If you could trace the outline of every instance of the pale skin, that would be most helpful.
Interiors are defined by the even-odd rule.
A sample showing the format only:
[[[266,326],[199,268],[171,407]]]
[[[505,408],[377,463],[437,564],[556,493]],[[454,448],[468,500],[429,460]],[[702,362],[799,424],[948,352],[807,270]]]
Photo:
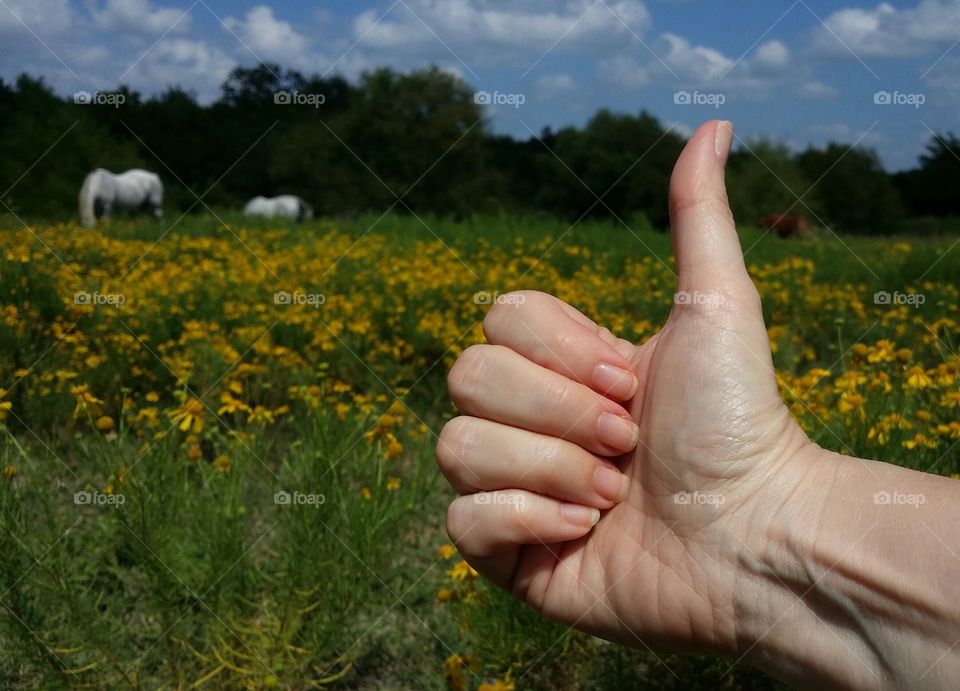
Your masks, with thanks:
[[[724,186],[724,168],[732,135],[730,123],[713,121],[698,128],[676,164],[670,186],[670,213],[680,299],[658,334],[639,347],[619,338],[570,306],[546,294],[526,290],[491,308],[483,324],[488,344],[467,348],[449,372],[449,392],[461,415],[444,426],[437,448],[439,467],[460,495],[448,509],[446,529],[465,559],[486,578],[555,620],[629,646],[719,654],[759,667],[791,685],[804,688],[949,688],[960,676],[960,482],[879,462],[838,456],[815,445],[791,417],[779,395],[758,294],[747,273]],[[884,502],[881,495],[922,498]]]

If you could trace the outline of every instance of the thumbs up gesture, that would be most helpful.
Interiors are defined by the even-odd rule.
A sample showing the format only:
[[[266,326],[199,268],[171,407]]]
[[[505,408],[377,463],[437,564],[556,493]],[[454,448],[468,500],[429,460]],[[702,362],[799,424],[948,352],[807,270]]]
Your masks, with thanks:
[[[640,347],[621,339],[558,299],[535,291],[491,308],[483,324],[488,343],[467,348],[448,374],[449,393],[462,415],[447,423],[436,446],[439,467],[461,496],[451,504],[447,517],[448,533],[465,558],[481,574],[553,619],[623,643],[733,654],[739,649],[738,613],[751,595],[744,581],[744,564],[764,551],[762,531],[803,477],[813,445],[791,418],[779,396],[759,296],[748,275],[725,191],[724,168],[733,133],[729,122],[707,122],[692,136],[675,166],[670,185],[670,214],[678,280],[675,304],[662,330]]]

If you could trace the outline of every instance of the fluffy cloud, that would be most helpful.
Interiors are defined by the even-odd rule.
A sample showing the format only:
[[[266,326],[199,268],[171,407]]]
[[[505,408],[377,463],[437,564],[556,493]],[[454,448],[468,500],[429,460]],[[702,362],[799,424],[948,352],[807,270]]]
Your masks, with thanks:
[[[833,56],[850,56],[851,52],[862,59],[874,57],[884,58],[918,55],[952,43],[957,39],[957,29],[960,24],[960,0],[922,0],[914,8],[898,9],[884,2],[871,9],[848,8],[837,11],[825,18],[824,25],[814,31],[813,46],[818,53]]]
[[[90,13],[96,27],[102,30],[127,33],[163,34],[167,32],[182,33],[189,28],[191,18],[184,10],[175,8],[154,7],[150,0],[107,0],[103,8],[92,7]]]
[[[798,85],[796,92],[801,98],[812,100],[823,100],[835,98],[839,93],[837,89],[822,82],[813,80],[804,82]]]
[[[289,22],[278,19],[274,16],[272,8],[265,5],[259,5],[250,9],[243,20],[229,17],[224,20],[224,25],[232,32],[260,59],[277,61],[286,65],[300,66],[304,64],[310,49],[309,42],[306,37],[297,32]]]
[[[69,0],[5,0],[0,6],[0,35],[7,37],[33,33],[42,37],[59,34],[70,27],[74,21],[73,9]]]
[[[790,59],[790,53],[787,47],[781,42],[777,40],[773,40],[760,45],[754,54],[752,62],[758,70],[776,72],[780,72],[789,65]]]
[[[179,37],[166,39],[160,42],[131,69],[127,78],[134,87],[148,93],[156,93],[169,86],[178,85],[193,89],[202,100],[210,100],[218,95],[220,86],[236,63],[235,59],[220,49],[206,42]]]
[[[629,89],[635,89],[651,84],[668,84],[742,91],[756,91],[770,86],[773,81],[790,71],[790,52],[784,44],[776,40],[766,42],[758,46],[751,54],[736,60],[712,48],[693,44],[683,37],[667,32],[652,47],[653,55],[640,61],[620,55],[598,63],[598,76],[604,81]]]
[[[650,17],[644,4],[635,0],[594,3],[589,0],[567,0],[563,2],[530,1],[507,4],[485,0],[407,0],[397,4],[384,16],[381,11],[366,11],[353,21],[353,37],[361,41],[365,49],[380,51],[421,52],[426,48],[445,50],[444,44],[471,60],[525,56],[528,61],[545,51],[567,52],[601,48],[613,40],[630,38],[631,34],[642,35],[650,26]]]
[[[576,89],[576,83],[570,75],[561,73],[544,75],[536,80],[536,89],[538,96],[544,99],[551,99],[568,93]]]

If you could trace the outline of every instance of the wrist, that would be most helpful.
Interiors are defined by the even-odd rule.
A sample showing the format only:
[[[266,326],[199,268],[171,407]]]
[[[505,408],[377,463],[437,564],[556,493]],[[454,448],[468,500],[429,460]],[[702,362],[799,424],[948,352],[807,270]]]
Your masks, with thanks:
[[[795,687],[881,688],[882,661],[863,635],[850,602],[832,590],[831,571],[840,567],[852,546],[831,531],[841,505],[847,507],[839,512],[853,511],[851,489],[862,495],[868,489],[853,459],[841,457],[812,443],[804,436],[804,441],[779,460],[751,517],[751,528],[740,555],[735,603],[737,650],[734,659],[760,668]]]
[[[960,638],[960,619],[955,582],[960,560],[960,540],[953,528],[960,519],[954,481],[880,462],[842,456],[809,443],[784,468],[786,493],[773,494],[780,507],[763,513],[750,549],[744,551],[739,576],[743,594],[738,599],[738,648],[737,657],[799,688],[940,688],[951,685],[960,671],[956,643]]]

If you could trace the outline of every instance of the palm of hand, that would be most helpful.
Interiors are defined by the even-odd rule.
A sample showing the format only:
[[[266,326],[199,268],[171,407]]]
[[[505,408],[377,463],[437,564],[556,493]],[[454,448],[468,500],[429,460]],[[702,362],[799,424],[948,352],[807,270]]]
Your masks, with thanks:
[[[716,293],[716,306],[678,305],[662,331],[636,349],[631,360],[641,385],[629,408],[642,433],[637,448],[620,459],[621,468],[633,478],[628,498],[605,513],[590,535],[556,546],[535,545],[524,547],[514,579],[514,591],[549,617],[627,644],[677,648],[721,648],[731,644],[736,632],[724,629],[732,617],[719,610],[732,598],[734,573],[704,572],[725,561],[718,552],[739,547],[727,543],[743,533],[750,514],[749,505],[793,440],[802,438],[778,395],[758,301],[752,286],[744,286],[743,296]]]
[[[690,139],[674,170],[670,190],[672,231],[680,288],[694,299],[676,305],[662,330],[640,347],[619,342],[620,369],[630,367],[637,380],[635,389],[620,390],[620,399],[632,396],[616,414],[630,415],[639,428],[637,444],[616,444],[616,451],[634,449],[616,460],[630,486],[605,510],[596,524],[564,520],[562,501],[576,501],[587,484],[579,473],[591,462],[567,448],[568,467],[549,463],[551,474],[529,459],[545,446],[543,437],[528,437],[508,427],[479,425],[475,417],[457,425],[459,443],[442,444],[443,466],[462,496],[451,505],[447,523],[451,537],[476,569],[553,619],[626,644],[730,653],[737,649],[738,579],[745,575],[744,560],[757,562],[758,532],[752,524],[794,488],[802,474],[791,461],[810,443],[779,397],[759,297],[747,273],[724,186],[723,168],[733,131],[722,123],[707,123]],[[556,374],[587,384],[594,363],[584,362],[577,347],[567,349],[562,359],[543,345],[551,326],[572,329],[566,342],[590,351],[583,324],[590,324],[609,349],[616,339],[579,314],[578,326],[560,317],[544,323],[545,302],[510,333],[502,317],[494,324],[502,349],[467,359],[453,378],[459,399],[473,415],[571,440],[596,454],[599,442],[585,430],[564,429],[538,412],[540,403],[552,404],[565,415],[575,415],[558,404]],[[545,395],[528,406],[518,405],[494,386],[479,386],[498,371],[506,388],[525,372],[527,389],[543,383]],[[509,511],[469,500],[476,489],[501,490],[530,504],[526,509]],[[490,454],[477,454],[480,438],[514,440]],[[540,367],[504,355],[503,344],[539,363]],[[575,394],[593,414],[599,407],[582,390]],[[531,330],[538,321],[546,327],[541,337]],[[500,467],[501,477],[480,476]],[[511,464],[497,460],[518,454]]]

